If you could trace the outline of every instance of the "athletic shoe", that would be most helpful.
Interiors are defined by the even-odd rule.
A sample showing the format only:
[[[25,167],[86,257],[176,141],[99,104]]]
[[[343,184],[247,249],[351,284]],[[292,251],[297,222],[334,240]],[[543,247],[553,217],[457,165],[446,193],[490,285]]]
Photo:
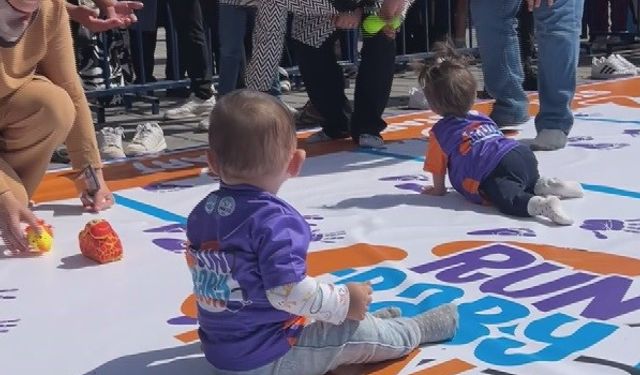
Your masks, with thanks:
[[[635,72],[636,75],[640,74],[640,68],[636,66],[628,60],[622,56],[618,54],[613,54],[612,56],[616,59],[631,72]]]
[[[216,101],[215,96],[205,100],[194,96],[178,107],[168,110],[164,116],[165,119],[174,120],[179,120],[187,118],[191,118],[209,114],[215,106]]]
[[[607,58],[601,58],[599,59],[594,57],[592,61],[592,78],[597,79],[609,79],[625,77],[635,75],[636,71],[630,71],[628,67],[624,65],[621,61],[612,55]]]
[[[378,149],[380,148],[384,148],[384,142],[382,138],[383,137],[367,134],[361,134],[359,137],[359,146],[361,147],[370,148],[374,148]]]
[[[319,131],[313,134],[306,139],[306,143],[309,144],[324,142],[334,140],[329,136],[322,130]]]
[[[419,109],[423,110],[429,108],[427,100],[425,97],[423,90],[415,87],[409,90],[409,98],[408,109]]]
[[[133,139],[126,149],[126,154],[130,156],[137,156],[147,154],[157,153],[165,150],[167,147],[166,141],[161,127],[156,123],[144,123],[137,126],[136,132]]]
[[[96,133],[97,141],[101,157],[106,160],[115,159],[120,159],[126,157],[124,150],[122,141],[124,137],[124,130],[121,126],[116,128],[110,127],[105,127]]]
[[[296,127],[301,128],[316,127],[324,125],[326,121],[322,116],[315,108],[310,101],[308,101],[301,110],[297,112],[296,121]]]

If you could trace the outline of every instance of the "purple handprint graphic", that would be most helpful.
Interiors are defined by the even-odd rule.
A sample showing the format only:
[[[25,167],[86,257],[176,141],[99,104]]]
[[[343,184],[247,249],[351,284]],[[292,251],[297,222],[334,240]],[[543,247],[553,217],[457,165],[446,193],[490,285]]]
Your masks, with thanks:
[[[423,175],[419,175],[415,174],[417,175],[404,175],[385,177],[379,179],[379,181],[401,181],[399,182],[406,181],[429,181],[428,177]]]
[[[323,233],[318,230],[313,230],[311,235],[312,237],[311,241],[313,242],[334,243],[345,238],[346,234],[346,231],[339,231],[335,232]]]
[[[18,322],[21,320],[19,319],[11,319],[7,320],[0,320],[0,333],[5,333],[9,332],[10,329],[16,327]]]
[[[156,238],[151,241],[161,249],[172,253],[179,254],[183,254],[186,249],[186,240],[183,236],[183,238]],[[186,224],[181,224],[176,223],[158,227],[147,229],[142,232],[147,233],[152,233],[175,234],[184,234],[186,231]]]
[[[425,185],[418,183],[413,181],[420,181],[424,182],[429,181],[428,177],[424,175],[414,174],[416,175],[403,175],[386,177],[378,179],[381,181],[387,181],[402,182],[393,186],[401,190],[413,191],[414,192],[421,193]]]
[[[640,137],[640,129],[627,129],[625,130],[624,130],[623,134],[632,136],[633,137]]]
[[[593,150],[615,150],[630,146],[626,143],[596,143],[590,142],[596,140],[590,136],[577,136],[568,138],[568,146],[581,148]]]
[[[19,290],[17,289],[13,288],[15,289],[4,289],[0,290],[0,300],[9,300],[16,299],[16,295],[12,295]]]
[[[620,219],[590,219],[584,221],[580,228],[593,232],[597,239],[608,239],[604,232],[624,232],[636,234],[640,234],[640,219],[618,220]]]
[[[198,323],[197,319],[191,317],[185,316],[178,316],[180,317],[175,317],[168,320],[167,323],[171,325],[194,325],[198,324]]]
[[[142,188],[147,191],[163,193],[166,192],[172,192],[182,190],[188,188],[194,187],[194,185],[186,184],[159,183],[154,184],[150,184]]]
[[[178,254],[183,254],[186,249],[186,241],[181,239],[162,238],[158,239],[151,240],[155,245],[166,251]]]
[[[186,225],[182,224],[171,224],[165,226],[147,229],[142,232],[146,233],[185,233],[186,231]]]
[[[346,231],[322,232],[318,227],[317,221],[321,221],[324,220],[324,217],[317,215],[304,215],[305,220],[307,221],[311,229],[311,242],[335,243],[345,238],[346,236]]]
[[[488,235],[499,236],[504,236],[527,237],[536,237],[536,233],[532,230],[527,228],[496,228],[490,229],[473,231],[466,233],[469,235],[490,236]]]

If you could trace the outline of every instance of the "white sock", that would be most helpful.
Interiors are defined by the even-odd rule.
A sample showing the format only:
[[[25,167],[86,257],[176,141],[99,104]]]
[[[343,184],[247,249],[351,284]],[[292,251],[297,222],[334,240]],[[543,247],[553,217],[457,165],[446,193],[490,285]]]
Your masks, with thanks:
[[[420,344],[435,342],[439,342],[450,339],[454,336],[457,329],[459,316],[458,315],[457,306],[453,304],[446,304],[434,309],[430,310],[412,318],[419,325],[421,336]]]
[[[584,195],[584,191],[580,183],[572,181],[565,181],[555,178],[549,178],[541,177],[536,183],[534,190],[535,195],[546,196],[556,196],[560,198],[582,198]]]
[[[556,129],[544,129],[539,132],[530,147],[534,150],[549,151],[561,149],[565,147],[567,142],[567,136],[562,130]]]
[[[527,209],[530,215],[535,216],[543,216],[560,225],[572,225],[573,221],[562,208],[559,198],[555,196],[543,197],[535,196],[529,201]]]
[[[400,309],[396,307],[388,307],[376,311],[371,314],[376,318],[385,319],[399,318],[402,314]]]

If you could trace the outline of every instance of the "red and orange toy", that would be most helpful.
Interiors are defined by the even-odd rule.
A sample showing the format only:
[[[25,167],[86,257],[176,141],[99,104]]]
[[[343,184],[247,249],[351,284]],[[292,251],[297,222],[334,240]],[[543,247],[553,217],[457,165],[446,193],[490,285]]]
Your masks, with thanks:
[[[79,235],[80,250],[83,255],[99,263],[107,263],[117,261],[121,259],[123,255],[123,248],[118,235],[107,221],[103,219],[89,221]]]

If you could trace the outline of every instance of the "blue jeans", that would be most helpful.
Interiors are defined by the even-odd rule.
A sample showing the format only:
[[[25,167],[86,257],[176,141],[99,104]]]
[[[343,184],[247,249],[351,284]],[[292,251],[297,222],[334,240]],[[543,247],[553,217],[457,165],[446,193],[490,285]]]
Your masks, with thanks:
[[[246,58],[244,41],[248,25],[251,29],[255,20],[256,9],[251,7],[246,7],[222,4],[219,5],[219,28],[218,30],[220,42],[220,65],[219,72],[218,91],[220,95],[224,95],[236,89],[240,75],[245,70],[247,58]],[[275,75],[269,94],[276,96],[281,95],[280,83],[277,71]]]
[[[418,325],[414,320],[407,318],[379,319],[368,313],[363,321],[346,320],[342,325],[333,325],[321,322],[317,322],[305,327],[297,342],[286,355],[274,362],[255,370],[244,372],[233,372],[217,370],[213,372],[218,375],[322,375],[343,365],[365,363],[375,363],[403,357],[419,346],[420,340],[420,330]]]
[[[571,106],[576,86],[576,73],[579,55],[579,41],[584,4],[584,0],[556,0],[550,8],[545,0],[540,7],[534,10],[535,32],[538,45],[538,83],[540,110],[535,121],[537,130],[548,129],[559,129],[568,134],[573,126],[573,118]],[[522,123],[528,119],[528,100],[522,87],[523,73],[520,58],[516,17],[523,0],[503,0],[497,1],[471,0],[472,18],[477,30],[478,43],[481,57],[486,89],[496,100],[491,116],[498,125],[504,126]]]

